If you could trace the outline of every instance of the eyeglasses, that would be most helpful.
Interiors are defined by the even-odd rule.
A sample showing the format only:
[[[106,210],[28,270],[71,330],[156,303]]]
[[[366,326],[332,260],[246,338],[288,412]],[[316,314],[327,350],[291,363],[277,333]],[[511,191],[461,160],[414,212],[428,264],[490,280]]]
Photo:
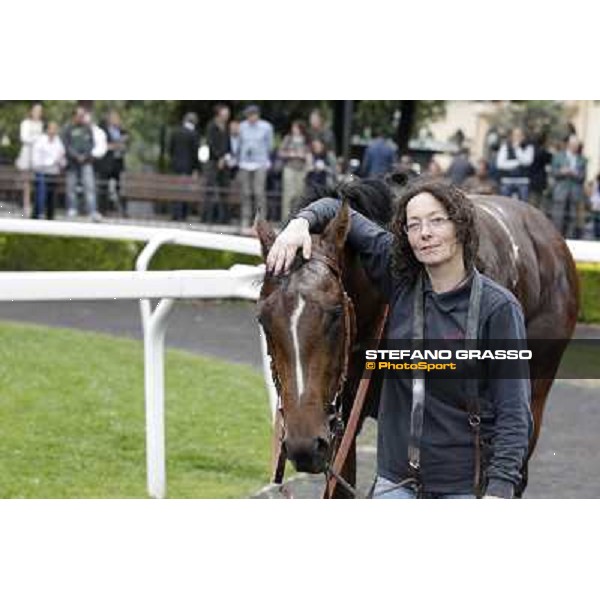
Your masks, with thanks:
[[[424,224],[427,223],[429,227],[432,231],[439,231],[444,228],[447,223],[451,221],[451,217],[435,217],[429,220],[417,221],[413,221],[403,226],[404,232],[408,234],[417,234],[421,232]]]

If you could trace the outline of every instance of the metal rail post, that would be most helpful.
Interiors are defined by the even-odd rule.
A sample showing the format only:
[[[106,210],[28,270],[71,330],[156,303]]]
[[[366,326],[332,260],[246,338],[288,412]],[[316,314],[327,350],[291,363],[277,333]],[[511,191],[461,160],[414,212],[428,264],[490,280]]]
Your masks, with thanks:
[[[144,342],[144,368],[146,423],[146,445],[147,487],[149,496],[158,499],[164,498],[166,493],[165,426],[164,343],[169,316],[175,300],[162,298],[153,312],[151,302],[148,298],[140,300],[140,309],[142,321]],[[146,245],[136,260],[136,271],[145,271],[152,257],[161,246],[172,239],[172,234],[157,235]]]

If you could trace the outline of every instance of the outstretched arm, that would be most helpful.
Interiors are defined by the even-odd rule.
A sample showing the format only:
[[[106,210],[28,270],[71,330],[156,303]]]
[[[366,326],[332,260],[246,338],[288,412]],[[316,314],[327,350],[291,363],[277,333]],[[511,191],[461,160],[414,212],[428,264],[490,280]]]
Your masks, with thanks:
[[[342,204],[340,200],[329,198],[323,198],[311,204],[299,212],[296,218],[292,220],[276,239],[267,258],[267,269],[276,275],[288,271],[299,248],[303,248],[303,255],[306,260],[311,256],[311,233],[320,233],[336,215]],[[350,228],[346,242],[359,254],[362,264],[371,280],[385,290],[390,282],[389,264],[394,237],[392,233],[386,230],[354,210],[350,209]]]

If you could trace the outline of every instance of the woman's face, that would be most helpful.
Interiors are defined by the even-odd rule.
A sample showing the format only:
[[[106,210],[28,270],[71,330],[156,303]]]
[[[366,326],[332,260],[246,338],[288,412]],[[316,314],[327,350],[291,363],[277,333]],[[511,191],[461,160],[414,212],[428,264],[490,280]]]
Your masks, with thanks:
[[[406,209],[408,236],[409,242],[417,260],[426,266],[433,267],[456,261],[463,261],[462,244],[457,240],[455,224],[448,219],[448,214],[442,203],[431,194],[427,192],[422,192],[411,199],[408,203]]]
[[[34,120],[41,120],[43,110],[41,105],[37,104],[32,107],[31,112],[31,118]]]

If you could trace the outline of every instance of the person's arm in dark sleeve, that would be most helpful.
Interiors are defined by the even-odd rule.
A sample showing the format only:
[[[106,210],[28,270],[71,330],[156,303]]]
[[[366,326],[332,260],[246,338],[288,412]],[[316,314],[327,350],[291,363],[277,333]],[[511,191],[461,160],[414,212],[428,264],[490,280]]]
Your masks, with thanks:
[[[582,157],[582,159],[577,161],[576,165],[576,169],[574,177],[574,180],[580,183],[584,183],[586,178],[587,163],[586,159]]]
[[[363,177],[367,177],[371,169],[372,157],[372,148],[370,145],[366,150],[363,164],[361,166],[361,173]]]
[[[71,130],[68,126],[63,133],[63,144],[66,150],[67,157],[77,162],[78,154],[73,148],[71,142]]]
[[[359,254],[363,266],[368,276],[381,290],[385,295],[389,297],[391,286],[391,276],[389,266],[394,237],[392,233],[381,227],[354,210],[350,208],[350,229],[348,234],[347,241],[351,248]],[[295,218],[305,218],[308,222],[311,233],[321,233],[329,222],[336,216],[342,204],[340,200],[329,198],[322,198],[299,211]]]
[[[485,495],[511,499],[515,487],[520,482],[522,466],[528,451],[530,435],[534,426],[530,409],[531,391],[528,360],[492,360],[490,366],[490,388],[495,420],[492,442],[493,452],[487,471],[488,483]],[[487,338],[510,341],[510,348],[527,349],[527,339],[522,309],[514,300],[505,303],[492,313],[487,324]]]

